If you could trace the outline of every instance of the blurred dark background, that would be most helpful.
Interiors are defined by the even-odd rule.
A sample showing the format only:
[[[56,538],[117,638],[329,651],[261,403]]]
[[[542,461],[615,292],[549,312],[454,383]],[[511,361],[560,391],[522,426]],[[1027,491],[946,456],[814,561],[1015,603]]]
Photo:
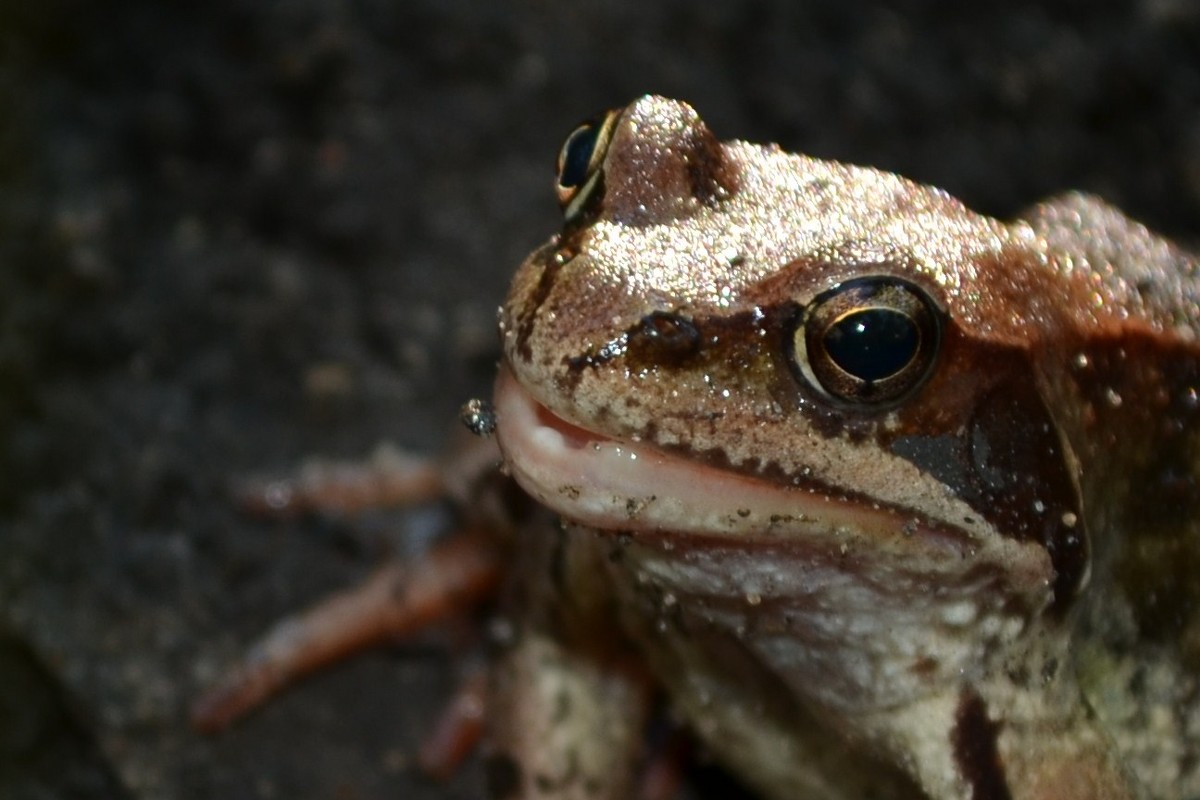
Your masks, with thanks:
[[[373,653],[314,678],[221,738],[197,737],[183,723],[188,700],[273,620],[354,579],[437,524],[439,512],[266,523],[240,517],[225,491],[229,477],[288,468],[307,455],[364,456],[381,440],[434,452],[464,398],[486,394],[497,353],[493,314],[516,263],[558,225],[550,172],[561,139],[578,119],[650,91],[688,99],[719,134],[887,168],[947,188],[978,209],[1009,218],[1038,198],[1073,187],[1095,192],[1184,243],[1200,242],[1200,6],[1190,0],[979,4],[681,0],[585,2],[218,0],[201,4],[52,0],[39,4],[0,3],[0,798],[464,798],[480,796],[476,763],[445,787],[428,784],[410,767],[414,748],[455,681],[446,640],[435,635]]]

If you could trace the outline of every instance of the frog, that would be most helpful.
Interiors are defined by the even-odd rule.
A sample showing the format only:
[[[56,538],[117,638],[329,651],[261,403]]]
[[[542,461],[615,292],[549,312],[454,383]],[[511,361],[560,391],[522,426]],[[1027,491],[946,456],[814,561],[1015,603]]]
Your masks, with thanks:
[[[1197,439],[1200,435],[1200,259],[1092,196],[1073,192],[1039,203],[1008,223],[974,213],[946,192],[888,173],[716,137],[688,104],[649,95],[576,127],[560,150],[556,186],[563,227],[520,265],[498,319],[503,352],[493,403],[470,402],[462,419],[479,438],[441,463],[383,447],[369,463],[311,464],[291,479],[236,482],[238,500],[251,514],[355,513],[373,505],[422,503],[448,494],[465,510],[458,526],[418,564],[387,563],[364,583],[279,624],[192,707],[191,722],[202,733],[219,731],[301,676],[355,650],[436,624],[499,596],[488,678],[473,668],[418,760],[431,775],[449,775],[482,736],[492,798],[669,798],[671,752],[646,734],[663,710],[763,799],[1118,800],[1200,797],[1200,559]]]
[[[499,315],[503,355],[494,395],[494,423],[505,472],[548,513],[515,535],[506,600],[509,624],[491,674],[487,765],[493,796],[503,798],[621,798],[633,796],[651,708],[664,701],[711,755],[765,799],[1116,800],[1200,797],[1200,260],[1094,196],[1074,192],[1045,200],[1007,223],[972,211],[948,193],[890,173],[716,137],[687,103],[647,95],[578,126],[561,147],[556,186],[563,227],[519,266]]]

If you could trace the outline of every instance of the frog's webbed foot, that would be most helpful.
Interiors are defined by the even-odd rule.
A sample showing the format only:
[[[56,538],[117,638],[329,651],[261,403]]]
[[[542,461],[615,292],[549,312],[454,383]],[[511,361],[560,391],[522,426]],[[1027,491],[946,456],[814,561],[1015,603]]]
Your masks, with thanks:
[[[220,731],[308,673],[369,646],[405,636],[492,599],[507,573],[509,623],[497,625],[501,653],[487,676],[482,668],[469,669],[464,683],[417,756],[423,770],[434,777],[448,775],[472,749],[486,727],[490,745],[489,776],[494,796],[515,800],[522,798],[621,800],[635,796],[636,768],[646,761],[644,736],[653,685],[615,627],[598,557],[588,545],[590,537],[565,535],[549,515],[531,514],[525,503],[512,502],[510,482],[496,480],[494,443],[466,448],[449,467],[385,451],[366,464],[309,465],[294,478],[243,483],[236,492],[247,510],[272,516],[322,512],[345,514],[380,505],[407,505],[448,495],[468,500],[462,530],[443,539],[419,562],[385,564],[366,581],[276,625],[218,685],[199,699],[192,711],[192,725],[204,732]],[[519,520],[521,547],[507,547]],[[658,782],[671,785],[671,774]]]
[[[231,491],[246,512],[272,517],[317,513],[346,515],[372,508],[410,506],[450,496],[460,499],[471,496],[471,512],[459,532],[440,541],[425,557],[413,563],[388,563],[360,585],[332,596],[308,610],[280,622],[247,653],[246,657],[193,705],[192,724],[203,732],[217,732],[263,703],[269,697],[309,673],[366,648],[399,637],[472,608],[493,596],[503,571],[502,532],[509,526],[496,484],[498,455],[494,443],[470,437],[443,462],[421,457],[384,445],[368,461],[352,462],[310,461],[292,476],[236,481]]]
[[[465,531],[440,542],[426,557],[416,564],[386,563],[361,585],[332,596],[304,612],[279,623],[256,644],[237,667],[197,701],[191,712],[192,725],[203,732],[219,732],[286,686],[313,671],[363,649],[416,631],[493,596],[502,572],[502,557],[491,538],[478,531]]]

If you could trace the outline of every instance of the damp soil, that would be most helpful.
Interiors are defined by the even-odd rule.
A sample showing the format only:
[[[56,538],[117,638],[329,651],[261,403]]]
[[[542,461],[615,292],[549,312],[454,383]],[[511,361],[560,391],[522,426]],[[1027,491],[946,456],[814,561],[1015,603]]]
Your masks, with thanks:
[[[263,522],[238,513],[228,487],[238,476],[285,471],[307,457],[364,457],[380,442],[435,453],[464,399],[487,395],[497,355],[494,314],[514,265],[559,224],[549,180],[559,142],[577,120],[650,91],[690,100],[720,136],[779,142],[786,148],[888,168],[947,188],[980,210],[1008,217],[1039,198],[1071,188],[1093,191],[1186,243],[1200,241],[1200,8],[1187,0],[977,4],[909,2],[886,9],[859,3],[689,0],[550,3],[213,0],[184,10],[146,0],[56,0],[0,6],[0,796],[7,798],[479,798],[483,771],[473,760],[448,784],[431,784],[412,767],[414,749],[454,684],[458,636],[436,632],[371,652],[312,678],[220,737],[201,737],[186,726],[186,708],[201,687],[274,620],[362,577],[384,558],[417,554],[445,517],[441,509]]]

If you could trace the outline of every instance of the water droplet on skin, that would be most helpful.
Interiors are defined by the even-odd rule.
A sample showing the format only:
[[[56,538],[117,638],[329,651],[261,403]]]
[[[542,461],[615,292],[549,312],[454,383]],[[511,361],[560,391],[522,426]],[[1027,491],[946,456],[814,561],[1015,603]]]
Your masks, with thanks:
[[[480,437],[489,437],[495,432],[497,421],[497,416],[494,406],[489,401],[476,398],[466,402],[460,410],[460,420],[471,433]]]
[[[1089,364],[1089,360],[1087,355],[1083,353],[1079,353],[1074,357],[1073,366],[1078,369],[1083,369],[1087,368]]]
[[[1034,511],[1039,514],[1044,512],[1046,507],[1043,501],[1039,500],[1035,500],[1033,504]]]
[[[756,592],[746,592],[745,599],[748,604],[752,606],[757,606],[761,604],[762,600],[762,596]]]
[[[293,497],[292,489],[284,482],[280,481],[276,481],[269,484],[264,491],[264,499],[268,507],[274,510],[281,510],[287,508],[292,501]]]
[[[501,646],[508,646],[515,640],[516,636],[515,629],[511,621],[504,617],[496,617],[489,622],[487,628],[487,633],[492,643]]]
[[[1200,406],[1200,394],[1195,387],[1190,387],[1185,391],[1184,398],[1184,406],[1190,410],[1193,410]]]
[[[1067,527],[1074,528],[1078,521],[1077,515],[1072,512],[1064,512],[1061,518],[1062,524]]]
[[[978,609],[974,604],[967,602],[962,602],[958,603],[954,603],[945,607],[942,613],[942,618],[947,624],[959,626],[964,626],[970,624],[975,621],[978,613]]]
[[[1110,407],[1115,408],[1119,408],[1123,402],[1121,395],[1111,388],[1107,388],[1105,394],[1105,398]]]

